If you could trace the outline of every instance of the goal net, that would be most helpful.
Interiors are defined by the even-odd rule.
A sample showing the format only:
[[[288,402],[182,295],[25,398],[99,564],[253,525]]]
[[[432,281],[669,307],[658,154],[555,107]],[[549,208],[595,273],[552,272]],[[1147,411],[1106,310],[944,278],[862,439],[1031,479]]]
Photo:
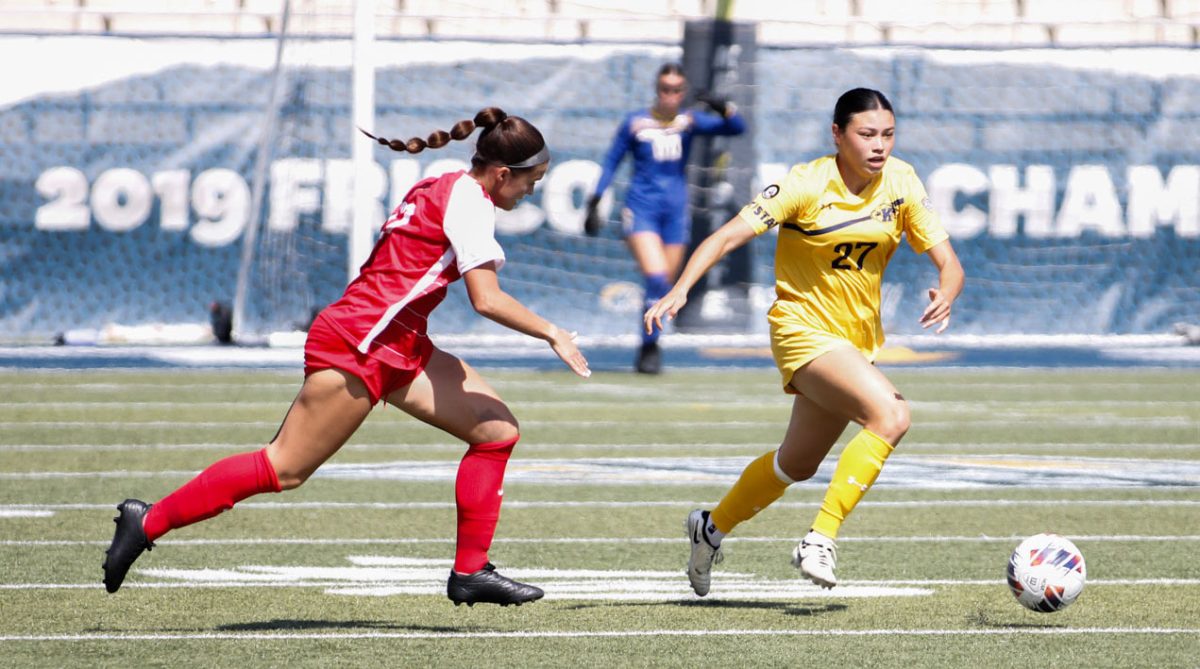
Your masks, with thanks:
[[[349,214],[353,206],[352,172],[343,156],[349,155],[349,97],[353,46],[349,40],[329,38],[329,23],[304,3],[283,2],[275,65],[270,78],[271,90],[262,123],[252,177],[253,211],[243,239],[233,306],[235,336],[242,342],[261,340],[272,333],[305,330],[317,310],[337,298],[346,282],[347,272]]]
[[[569,327],[593,334],[633,332],[641,309],[641,280],[621,237],[616,209],[628,180],[628,164],[621,171],[603,210],[613,221],[599,239],[582,236],[583,204],[599,176],[599,164],[617,127],[614,113],[643,105],[652,94],[654,72],[662,62],[680,59],[679,47],[641,44],[581,45],[495,41],[427,42],[382,39],[375,42],[375,134],[403,140],[449,127],[486,106],[496,106],[531,120],[549,140],[554,158],[551,171],[534,193],[511,212],[498,211],[498,233],[508,259],[501,278],[506,289],[536,311]],[[369,224],[374,232],[412,184],[425,177],[468,167],[475,137],[414,156],[374,145],[374,163],[365,184],[355,182],[351,141],[371,142],[356,131],[352,121],[352,41],[328,37],[322,15],[308,16],[293,8],[272,79],[279,93],[263,113],[266,163],[260,160],[250,181],[263,184],[256,232],[245,235],[235,310],[239,340],[258,341],[280,332],[303,329],[313,313],[339,297],[346,284],[356,188],[372,200]],[[430,328],[443,333],[500,333],[502,328],[473,314],[461,286],[455,285]],[[597,93],[606,97],[605,103],[588,108]],[[593,83],[578,85],[584,75]]]
[[[1136,48],[1059,50],[774,46],[753,52],[753,76],[728,83],[727,95],[753,100],[747,141],[754,143],[751,187],[726,195],[729,217],[762,186],[782,178],[790,166],[834,151],[829,129],[833,105],[842,91],[861,86],[884,91],[897,109],[896,157],[911,163],[922,178],[970,276],[970,297],[956,307],[956,334],[1130,334],[1164,332],[1200,313],[1198,274],[1191,269],[1200,253],[1200,170],[1195,161],[1200,135],[1189,128],[1185,111],[1197,98],[1199,57],[1189,50]],[[591,335],[632,335],[637,327],[642,280],[622,240],[619,212],[631,172],[627,158],[601,208],[610,224],[597,239],[580,235],[582,209],[622,115],[653,101],[653,76],[663,62],[688,60],[681,46],[640,43],[526,43],[497,40],[423,41],[380,39],[376,46],[376,133],[392,137],[424,136],[493,104],[533,120],[550,141],[555,162],[533,196],[512,212],[503,212],[497,229],[509,260],[501,280],[514,295],[548,317]],[[346,237],[352,207],[349,41],[324,40],[292,29],[284,47],[285,96],[279,114],[267,205],[246,312],[271,328],[289,328],[340,294],[345,282]],[[750,267],[719,266],[709,274],[715,292],[704,301],[713,318],[731,318],[729,332],[762,333],[773,291],[774,237],[754,239]],[[376,223],[418,178],[468,166],[470,141],[412,156],[375,148],[378,172],[367,190],[377,195]],[[937,274],[927,259],[902,248],[889,267],[882,294],[885,328],[893,334],[921,334],[918,319]],[[456,334],[501,332],[499,326],[474,316],[460,289],[454,289],[431,327]]]

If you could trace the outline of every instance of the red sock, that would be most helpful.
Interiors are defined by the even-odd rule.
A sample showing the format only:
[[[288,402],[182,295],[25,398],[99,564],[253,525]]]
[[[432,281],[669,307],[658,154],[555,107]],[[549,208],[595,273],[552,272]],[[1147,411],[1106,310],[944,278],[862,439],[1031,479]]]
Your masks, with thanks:
[[[266,492],[281,492],[275,470],[268,459],[265,448],[258,451],[230,456],[213,464],[187,483],[152,506],[144,520],[144,527],[148,541],[153,541],[168,532],[217,515],[231,508],[236,503],[255,494]]]
[[[488,560],[487,554],[491,544],[499,517],[505,467],[519,436],[508,441],[477,444],[470,445],[459,466],[456,481],[456,494],[458,529],[454,570],[462,574],[470,574],[484,567]]]

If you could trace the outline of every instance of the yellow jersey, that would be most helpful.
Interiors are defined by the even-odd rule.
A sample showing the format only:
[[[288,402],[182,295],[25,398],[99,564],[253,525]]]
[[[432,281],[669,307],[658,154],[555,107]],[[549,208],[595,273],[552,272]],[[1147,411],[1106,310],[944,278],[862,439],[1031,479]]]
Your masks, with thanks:
[[[882,171],[858,196],[850,193],[842,179],[833,154],[793,167],[783,181],[769,186],[739,213],[758,235],[779,226],[775,263],[777,299],[773,311],[782,309],[801,326],[845,338],[871,359],[884,342],[880,315],[882,275],[903,234],[916,252],[923,253],[948,237],[912,165],[890,156]]]

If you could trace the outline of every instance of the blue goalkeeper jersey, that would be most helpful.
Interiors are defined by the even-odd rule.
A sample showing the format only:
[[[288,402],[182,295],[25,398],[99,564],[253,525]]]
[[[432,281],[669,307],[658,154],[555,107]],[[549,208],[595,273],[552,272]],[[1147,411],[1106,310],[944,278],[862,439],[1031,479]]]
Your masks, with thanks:
[[[601,176],[594,192],[597,196],[602,195],[611,184],[616,171],[626,153],[632,153],[634,158],[633,173],[625,199],[625,206],[635,210],[657,210],[664,207],[685,207],[687,203],[687,185],[685,171],[692,139],[696,135],[739,135],[745,131],[746,124],[742,116],[736,112],[727,118],[712,113],[692,110],[682,111],[668,122],[656,119],[648,108],[627,114],[618,129],[604,162]]]

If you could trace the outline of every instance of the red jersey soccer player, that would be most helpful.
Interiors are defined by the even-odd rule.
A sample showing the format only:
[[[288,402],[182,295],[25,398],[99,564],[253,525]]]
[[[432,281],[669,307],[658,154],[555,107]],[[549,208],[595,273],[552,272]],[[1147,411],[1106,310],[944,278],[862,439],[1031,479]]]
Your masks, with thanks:
[[[341,298],[320,313],[310,329],[305,348],[305,380],[276,437],[263,449],[222,459],[153,506],[132,498],[118,505],[117,527],[103,567],[106,590],[116,593],[133,562],[166,532],[215,516],[251,495],[299,487],[348,440],[380,399],[469,443],[456,477],[457,548],[446,591],[455,604],[481,602],[516,605],[543,597],[543,590],[499,575],[487,557],[498,519],[505,465],[519,437],[518,423],[496,392],[467,363],[433,346],[426,333],[428,315],[444,299],[448,283],[463,278],[473,307],[482,315],[519,332],[545,340],[570,369],[584,378],[590,375],[587,361],[574,344],[574,336],[539,317],[499,287],[496,275],[506,256],[494,237],[495,206],[510,211],[548,171],[549,153],[542,135],[531,123],[490,107],[446,131],[407,141],[377,139],[391,148],[415,153],[469,137],[477,127],[482,128],[470,169],[423,180],[411,189],[384,227],[369,259]]]

